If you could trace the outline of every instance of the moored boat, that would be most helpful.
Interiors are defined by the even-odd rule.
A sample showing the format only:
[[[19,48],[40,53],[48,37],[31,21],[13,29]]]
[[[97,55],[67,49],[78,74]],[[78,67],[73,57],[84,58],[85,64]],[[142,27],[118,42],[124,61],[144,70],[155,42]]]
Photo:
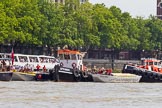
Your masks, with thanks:
[[[21,68],[24,67],[22,68],[29,66],[27,67],[33,70],[37,70],[37,66],[39,66],[39,70],[43,70],[44,65],[45,66],[47,70],[53,69],[54,66],[58,64],[59,64],[58,58],[57,60],[54,56],[51,56],[39,55],[35,55],[19,54],[14,54],[13,58],[11,58],[11,54],[7,53],[0,53],[0,58],[6,58],[13,59],[13,66]]]
[[[93,77],[94,82],[98,82],[111,83],[138,83],[140,81],[141,77],[141,76],[134,75],[130,74],[125,74],[118,73],[111,75],[97,74],[92,74],[92,79]]]
[[[72,82],[85,81],[89,81],[89,76],[86,70],[86,68],[83,64],[83,54],[81,52],[73,50],[65,49],[61,49],[63,50],[58,50],[58,56],[60,61],[60,65],[55,66],[53,70],[50,75],[51,75],[53,80],[58,81]]]
[[[58,65],[59,63],[58,59],[56,59],[56,58],[52,56],[38,55],[34,55],[18,54],[13,54],[13,57],[11,57],[11,54],[7,53],[0,53],[0,58],[5,58],[12,59],[13,61],[12,70],[14,71],[13,75],[13,79],[11,80],[16,81],[27,81],[38,80],[36,81],[45,80],[49,80],[50,76],[49,78],[49,71],[53,69],[55,65]],[[43,75],[40,75],[41,74]]]
[[[142,60],[141,58],[141,63],[140,65],[134,64],[125,64],[123,67],[123,68],[122,72],[125,73],[129,73],[141,76],[143,77],[141,78],[140,82],[162,82],[162,67],[161,60],[158,60],[154,58],[143,58]]]
[[[10,64],[9,66],[11,59],[7,58],[0,58],[0,81],[11,81],[12,79],[13,72],[11,71],[10,70]],[[8,62],[8,66],[7,64]]]

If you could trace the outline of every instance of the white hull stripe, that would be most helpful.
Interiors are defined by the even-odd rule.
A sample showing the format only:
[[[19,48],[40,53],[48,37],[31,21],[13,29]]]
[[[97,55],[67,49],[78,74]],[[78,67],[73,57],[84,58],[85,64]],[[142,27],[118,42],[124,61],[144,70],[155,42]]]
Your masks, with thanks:
[[[63,73],[72,74],[72,72],[62,71],[60,69],[59,73]]]

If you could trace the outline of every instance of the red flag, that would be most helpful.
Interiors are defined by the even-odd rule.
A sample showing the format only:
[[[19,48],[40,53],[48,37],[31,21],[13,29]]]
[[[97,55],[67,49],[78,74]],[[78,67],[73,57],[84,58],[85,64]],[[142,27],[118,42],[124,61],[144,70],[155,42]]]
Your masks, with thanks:
[[[14,62],[14,51],[12,47],[11,58],[12,62],[12,66]]]

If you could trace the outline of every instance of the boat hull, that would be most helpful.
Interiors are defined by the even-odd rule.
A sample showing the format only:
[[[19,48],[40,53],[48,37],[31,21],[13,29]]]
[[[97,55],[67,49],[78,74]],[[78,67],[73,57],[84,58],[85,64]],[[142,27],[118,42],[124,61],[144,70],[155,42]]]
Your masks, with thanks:
[[[12,80],[13,72],[0,72],[0,81],[11,81]]]
[[[128,73],[137,75],[142,77],[140,81],[141,82],[156,82],[154,83],[158,82],[162,82],[162,73],[157,72],[153,71],[149,71],[149,70],[137,67],[129,65],[124,65],[122,72],[124,73]]]
[[[37,74],[36,72],[35,80],[38,81],[47,81],[51,80],[51,77],[49,73],[39,72]]]
[[[90,74],[77,70],[79,69],[74,69],[65,67],[61,67],[57,65],[58,66],[53,67],[55,68],[48,71],[50,72],[44,73],[37,73],[35,78],[37,82],[38,81],[49,81],[47,80],[58,82],[89,82],[93,81],[92,76]]]
[[[55,70],[56,74],[54,74],[58,77],[56,77],[58,81],[69,82],[77,82],[81,81],[81,75],[79,70],[75,70],[70,68],[62,67],[60,68],[59,68],[58,73],[56,68]]]
[[[140,81],[141,77],[142,76],[137,76],[128,74],[126,75],[127,74],[123,75],[112,75],[114,76],[110,75],[96,74],[92,74],[92,79],[93,77],[94,82],[98,82],[111,83],[138,83]]]
[[[12,82],[13,81],[34,81],[35,79],[35,74],[28,73],[18,72],[13,72]]]

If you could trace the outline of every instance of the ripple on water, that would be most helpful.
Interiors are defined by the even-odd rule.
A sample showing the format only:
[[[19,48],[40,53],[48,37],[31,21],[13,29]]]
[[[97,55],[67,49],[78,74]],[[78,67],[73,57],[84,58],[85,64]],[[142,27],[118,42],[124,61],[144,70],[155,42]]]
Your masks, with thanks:
[[[161,85],[159,82],[158,84],[154,83],[99,83],[94,83],[90,82],[86,83],[81,82],[77,83],[53,82],[30,82],[12,81],[10,82],[0,82],[0,105],[3,105],[3,108],[33,108],[37,107],[42,108],[55,108],[53,107],[60,108],[105,108],[109,107],[114,108],[118,107],[119,108],[153,108],[153,107],[160,108],[162,99],[161,93],[162,93],[161,89]]]

